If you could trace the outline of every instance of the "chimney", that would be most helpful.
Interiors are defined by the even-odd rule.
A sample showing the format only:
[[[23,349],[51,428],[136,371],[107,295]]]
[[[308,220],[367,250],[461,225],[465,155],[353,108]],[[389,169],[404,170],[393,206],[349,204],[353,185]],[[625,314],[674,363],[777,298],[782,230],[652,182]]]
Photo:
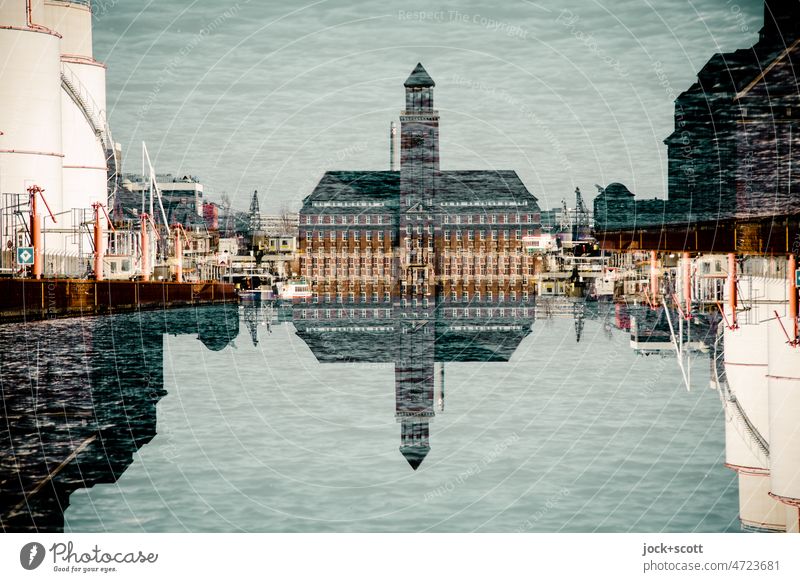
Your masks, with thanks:
[[[397,129],[397,125],[395,121],[392,121],[390,125],[390,171],[396,171],[396,149]]]

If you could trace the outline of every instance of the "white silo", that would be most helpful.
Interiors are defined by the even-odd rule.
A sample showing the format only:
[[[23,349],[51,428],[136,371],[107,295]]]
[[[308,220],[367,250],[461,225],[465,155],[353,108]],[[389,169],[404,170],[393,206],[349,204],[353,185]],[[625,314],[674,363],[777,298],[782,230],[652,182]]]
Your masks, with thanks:
[[[775,289],[773,297],[782,302],[775,310],[782,320],[772,319],[768,324],[769,332],[768,336],[769,364],[768,370],[769,392],[771,482],[771,496],[782,503],[785,513],[786,531],[800,534],[800,421],[800,346],[790,344],[786,334],[795,335],[786,298],[786,287],[794,287],[781,281],[780,289]],[[786,276],[793,277],[795,273],[789,272]]]
[[[89,1],[44,0],[44,19],[47,26],[61,34],[60,72],[62,117],[61,128],[64,158],[63,163],[63,194],[61,204],[62,211],[75,208],[89,209],[94,202],[107,203],[107,155],[113,148],[107,128],[106,111],[106,66],[94,60],[92,48],[92,15]],[[78,251],[77,237],[64,240],[64,252],[73,253]],[[84,243],[84,250],[89,247]]]
[[[44,188],[47,201],[58,208],[62,200],[62,131],[60,73],[60,35],[42,25],[45,4],[40,0],[0,0],[0,133],[0,193],[24,194],[28,187],[34,184]],[[47,228],[54,227],[49,219],[45,222]],[[2,240],[4,248],[8,241]]]
[[[747,305],[747,311],[740,315],[738,329],[725,329],[724,345],[725,351],[725,372],[731,397],[726,403],[726,465],[737,472],[739,480],[740,518],[743,525],[757,529],[785,530],[785,509],[769,494],[771,485],[770,447],[770,420],[769,409],[767,327],[759,323],[769,318],[772,304],[764,301],[763,297],[770,296],[776,280],[763,277],[756,277],[747,272],[740,275],[738,285],[742,303]],[[750,258],[748,271],[758,271],[757,259]]]

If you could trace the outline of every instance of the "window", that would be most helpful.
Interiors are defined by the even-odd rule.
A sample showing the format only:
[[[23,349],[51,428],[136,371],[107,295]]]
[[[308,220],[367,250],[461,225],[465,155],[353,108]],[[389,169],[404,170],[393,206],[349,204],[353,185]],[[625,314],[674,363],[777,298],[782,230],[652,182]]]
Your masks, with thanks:
[[[472,230],[468,230],[468,240],[470,241],[474,241],[474,231]]]
[[[365,237],[367,241],[371,241],[372,239],[372,231],[368,230],[365,234]]]
[[[379,242],[383,242],[384,240],[384,233],[383,231],[379,231],[378,234],[378,240]]]
[[[390,293],[389,291],[385,291],[384,294],[384,301],[388,303],[391,299]]]
[[[497,230],[493,230],[491,231],[492,241],[497,241],[498,237],[498,232]]]
[[[306,230],[305,237],[307,241],[311,241],[312,239],[312,231],[307,231]]]
[[[462,239],[462,234],[461,230],[457,230],[456,233],[456,241],[461,241]]]
[[[359,240],[360,233],[358,230],[354,230],[356,231],[353,231],[353,237],[354,241],[358,242]]]
[[[348,241],[348,232],[349,231],[346,230],[342,231],[342,241],[344,241],[344,242]]]
[[[497,222],[497,216],[496,214],[492,214],[491,217],[491,223],[494,224]]]
[[[449,230],[445,230],[444,233],[444,240],[447,242],[451,241],[450,240],[450,232]]]
[[[515,238],[518,239],[518,240],[522,238],[522,231],[521,229],[517,229],[515,232]]]
[[[469,295],[467,291],[463,291],[462,294],[462,301],[467,302],[469,301]]]
[[[331,230],[329,234],[329,238],[331,241],[335,241],[336,235],[336,234],[335,230]]]
[[[310,215],[306,215],[305,218],[305,224],[307,225],[311,224],[311,219]]]
[[[370,215],[366,215],[365,218],[365,224],[371,224],[371,217]]]
[[[480,239],[481,241],[485,240],[485,232],[486,231],[482,230],[480,232]]]
[[[468,224],[472,224],[473,222],[473,216],[468,214],[467,219]]]
[[[383,215],[378,215],[377,220],[378,225],[383,224]]]

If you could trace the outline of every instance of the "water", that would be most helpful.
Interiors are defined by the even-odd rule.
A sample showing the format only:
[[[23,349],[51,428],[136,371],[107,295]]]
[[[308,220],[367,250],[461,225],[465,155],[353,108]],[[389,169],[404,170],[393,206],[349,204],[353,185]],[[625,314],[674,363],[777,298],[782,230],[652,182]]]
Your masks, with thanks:
[[[399,452],[400,424],[395,421],[394,367],[391,362],[321,364],[291,324],[255,325],[257,346],[230,306],[3,327],[3,340],[22,333],[30,347],[49,340],[48,365],[77,372],[51,383],[63,389],[50,400],[51,417],[45,416],[40,399],[29,432],[14,433],[35,446],[21,459],[37,459],[35,427],[52,463],[92,435],[99,435],[70,466],[42,489],[32,503],[38,527],[58,529],[62,506],[66,532],[257,531],[738,531],[736,475],[723,467],[723,414],[716,392],[708,389],[708,360],[695,362],[692,392],[685,391],[674,359],[636,357],[628,344],[628,334],[587,318],[578,344],[572,319],[537,320],[529,334],[519,334],[494,352],[501,360],[513,350],[509,361],[445,363],[445,409],[430,423],[430,452],[415,472]],[[31,386],[16,388],[23,397],[9,398],[13,374],[27,375],[41,391],[47,371],[27,363],[14,368],[8,358],[2,363],[4,399],[24,407]],[[93,351],[96,360],[88,366],[82,354]],[[3,496],[11,500],[6,482]]]

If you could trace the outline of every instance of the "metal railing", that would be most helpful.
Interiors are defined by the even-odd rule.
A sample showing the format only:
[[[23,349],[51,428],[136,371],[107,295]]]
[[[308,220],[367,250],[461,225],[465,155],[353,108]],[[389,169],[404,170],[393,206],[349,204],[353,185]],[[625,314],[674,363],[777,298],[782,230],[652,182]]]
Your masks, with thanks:
[[[61,72],[61,81],[62,87],[81,111],[95,134],[99,138],[105,154],[108,174],[107,179],[108,189],[107,204],[109,208],[113,208],[119,180],[119,171],[114,142],[107,120],[105,110],[100,108],[94,100],[88,90],[66,63],[62,63]]]

